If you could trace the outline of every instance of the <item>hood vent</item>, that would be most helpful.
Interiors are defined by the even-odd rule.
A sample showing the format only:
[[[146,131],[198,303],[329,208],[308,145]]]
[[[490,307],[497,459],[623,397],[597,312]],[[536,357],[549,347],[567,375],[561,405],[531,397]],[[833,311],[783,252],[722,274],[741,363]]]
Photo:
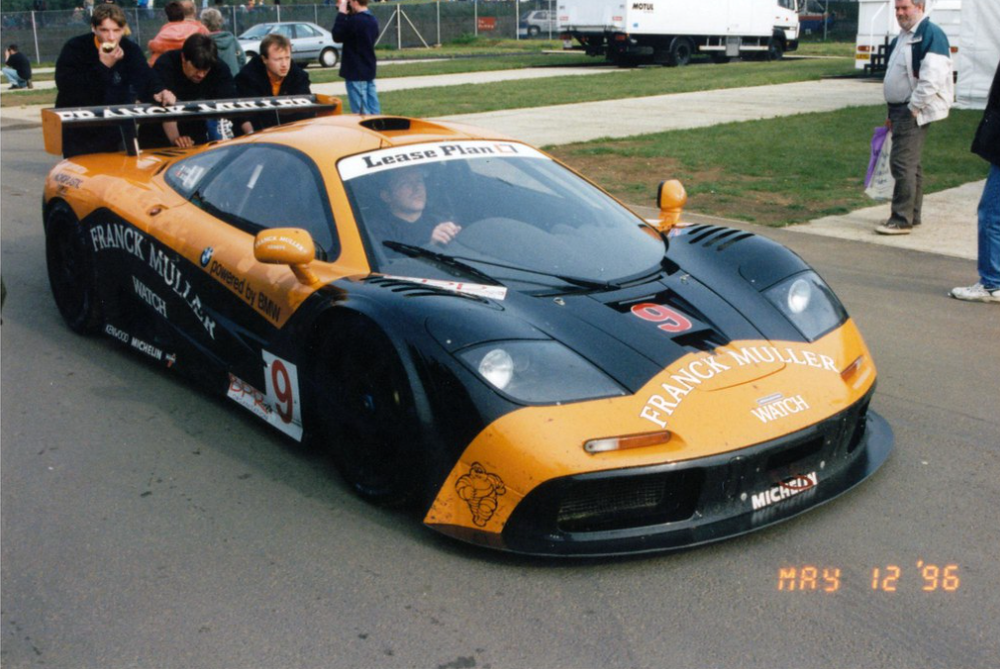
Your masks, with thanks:
[[[454,291],[430,285],[420,284],[403,280],[378,276],[371,276],[364,279],[365,283],[388,289],[396,293],[401,293],[408,297],[436,297],[443,296],[456,297],[484,303],[489,301],[478,296]]]
[[[685,236],[688,243],[693,245],[700,244],[705,248],[715,247],[717,252],[722,252],[734,244],[754,236],[754,233],[747,232],[732,228],[725,228],[717,226],[704,225],[691,228]]]

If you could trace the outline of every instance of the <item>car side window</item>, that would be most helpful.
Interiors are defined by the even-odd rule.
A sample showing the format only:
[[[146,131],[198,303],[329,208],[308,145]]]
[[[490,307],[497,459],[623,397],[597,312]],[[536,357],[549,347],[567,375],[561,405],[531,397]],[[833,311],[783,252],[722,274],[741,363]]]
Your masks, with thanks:
[[[285,147],[261,144],[248,147],[238,155],[238,159],[229,162],[214,172],[208,184],[201,191],[198,204],[214,215],[251,234],[255,234],[264,229],[279,227],[296,227],[305,229],[311,234],[318,249],[322,249],[326,259],[334,259],[339,253],[330,206],[322,179],[314,163],[299,151]]]
[[[294,27],[291,25],[281,25],[276,28],[275,33],[283,35],[290,39],[294,37]]]
[[[218,149],[205,152],[188,159],[177,162],[168,169],[165,175],[166,182],[184,197],[190,199],[204,182],[206,177],[216,165],[221,164],[223,158],[232,155],[232,149]]]
[[[298,24],[296,27],[298,37],[315,37],[320,33],[310,26],[303,24]]]

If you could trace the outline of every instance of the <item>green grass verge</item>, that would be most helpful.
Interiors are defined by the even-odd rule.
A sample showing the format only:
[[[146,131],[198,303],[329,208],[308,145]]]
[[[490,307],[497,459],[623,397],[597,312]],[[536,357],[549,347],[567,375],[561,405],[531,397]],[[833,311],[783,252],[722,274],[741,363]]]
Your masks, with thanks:
[[[596,75],[547,78],[543,80],[510,81],[484,85],[466,85],[397,91],[380,94],[381,107],[388,113],[410,116],[427,117],[649,96],[684,92],[787,83],[854,74],[853,62],[836,59],[824,60],[793,60],[770,63],[760,62],[741,62],[719,65],[704,63],[680,68],[648,67],[629,70],[618,70]]]
[[[869,158],[871,130],[885,121],[884,106],[852,107],[834,112],[804,114],[769,120],[727,124],[700,129],[667,132],[645,136],[558,146],[549,151],[623,200],[638,205],[653,206],[658,182],[675,177],[683,181],[689,197],[687,210],[773,226],[783,226],[847,212],[875,204],[863,194],[863,181]],[[925,194],[985,178],[988,166],[968,150],[982,112],[953,110],[949,118],[932,126],[923,152]]]

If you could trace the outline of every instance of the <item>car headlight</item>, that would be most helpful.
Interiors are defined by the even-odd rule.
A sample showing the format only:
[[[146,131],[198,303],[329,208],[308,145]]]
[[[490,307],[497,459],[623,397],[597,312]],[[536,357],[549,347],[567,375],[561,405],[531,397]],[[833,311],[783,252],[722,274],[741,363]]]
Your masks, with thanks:
[[[495,342],[471,347],[458,353],[460,359],[497,390],[517,401],[534,404],[557,403],[624,395],[625,391],[614,381],[579,355],[557,342],[549,340],[523,340]]]
[[[783,313],[808,341],[814,341],[845,321],[847,317],[846,311],[832,291],[818,275],[811,271],[794,275],[764,291],[765,296]]]

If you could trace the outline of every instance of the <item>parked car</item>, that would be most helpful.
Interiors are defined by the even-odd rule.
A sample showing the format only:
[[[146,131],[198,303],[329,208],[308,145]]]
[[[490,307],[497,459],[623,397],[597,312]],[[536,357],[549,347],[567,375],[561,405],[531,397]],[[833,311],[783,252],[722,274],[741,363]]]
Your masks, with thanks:
[[[522,37],[535,37],[541,34],[548,35],[550,34],[555,35],[558,33],[556,12],[547,10],[536,10],[528,12],[522,16],[519,26],[518,34]]]
[[[240,45],[250,59],[259,53],[261,40],[268,34],[277,33],[287,36],[292,44],[292,53],[294,61],[303,65],[315,60],[323,67],[335,67],[340,59],[342,45],[335,42],[331,33],[317,24],[309,22],[275,22],[254,25],[238,37]]]

